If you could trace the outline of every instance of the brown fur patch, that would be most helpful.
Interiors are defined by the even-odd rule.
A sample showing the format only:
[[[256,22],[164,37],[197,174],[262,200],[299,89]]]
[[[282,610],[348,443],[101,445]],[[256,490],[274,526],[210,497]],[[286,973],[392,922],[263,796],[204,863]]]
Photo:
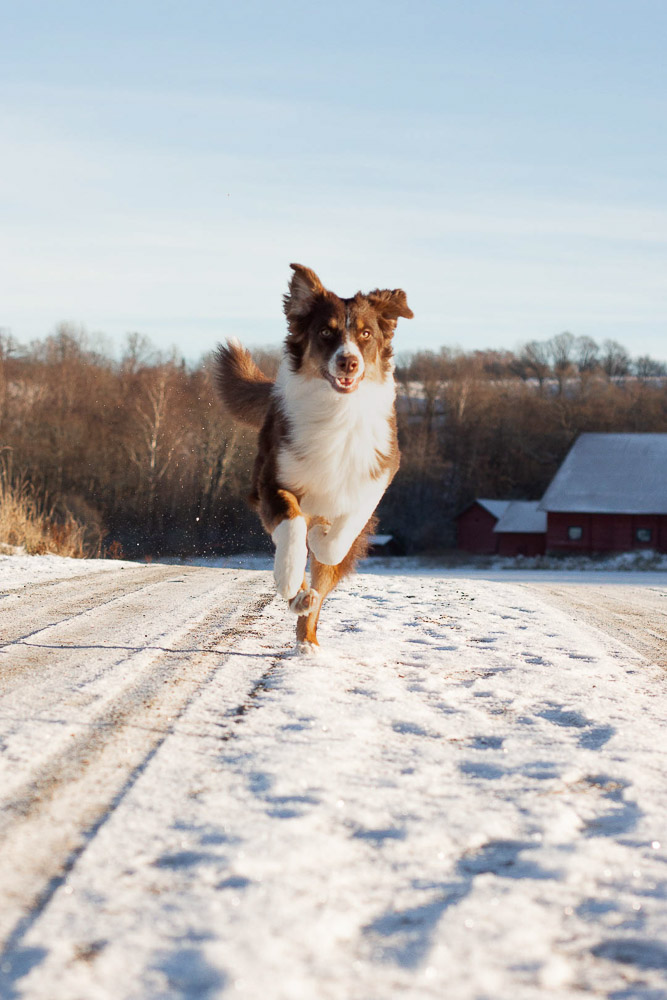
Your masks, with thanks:
[[[225,406],[237,420],[256,429],[261,427],[265,419],[269,406],[273,381],[263,374],[253,360],[249,352],[233,341],[219,346],[214,359],[214,375],[217,388]]]
[[[298,497],[290,491],[283,489],[278,480],[276,463],[280,444],[289,437],[289,430],[286,420],[276,402],[272,398],[258,440],[258,450],[254,465],[250,498],[251,505],[257,509],[265,529],[271,535],[278,523],[285,518],[290,519],[301,514]]]

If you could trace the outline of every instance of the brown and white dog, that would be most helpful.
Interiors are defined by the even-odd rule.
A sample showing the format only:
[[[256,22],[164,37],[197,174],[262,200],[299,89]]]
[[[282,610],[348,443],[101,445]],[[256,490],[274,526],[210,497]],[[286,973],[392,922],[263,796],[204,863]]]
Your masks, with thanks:
[[[392,338],[399,317],[412,318],[404,290],[379,290],[343,299],[325,288],[312,270],[292,263],[293,274],[283,303],[289,330],[275,383],[268,379],[236,340],[219,347],[216,358],[216,382],[225,405],[238,420],[260,429],[250,500],[275,544],[274,576],[278,593],[288,601],[290,609],[298,616],[297,641],[305,650],[317,645],[317,625],[323,599],[367,552],[367,537],[374,524],[373,513],[399,466],[395,411],[395,392]],[[309,549],[311,554],[311,582],[309,587],[305,574]]]

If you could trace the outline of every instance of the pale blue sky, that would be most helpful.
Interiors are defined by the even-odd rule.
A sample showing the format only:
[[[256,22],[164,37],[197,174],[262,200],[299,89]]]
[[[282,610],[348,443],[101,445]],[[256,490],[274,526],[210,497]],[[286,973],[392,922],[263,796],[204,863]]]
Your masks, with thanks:
[[[0,2],[0,322],[22,341],[47,334],[60,320],[71,320],[119,341],[132,329],[196,358],[223,336],[237,334],[249,344],[279,343],[284,333],[281,305],[290,260],[306,264],[340,295],[379,286],[404,286],[416,318],[399,326],[397,347],[509,347],[564,331],[620,340],[633,352],[667,358],[667,6],[664,0],[416,0],[410,2],[187,2]]]

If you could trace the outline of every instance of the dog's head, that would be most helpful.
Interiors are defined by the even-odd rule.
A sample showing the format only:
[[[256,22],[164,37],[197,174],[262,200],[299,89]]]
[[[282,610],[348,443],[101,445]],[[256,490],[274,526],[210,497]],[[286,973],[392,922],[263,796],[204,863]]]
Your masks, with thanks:
[[[352,298],[341,298],[325,288],[314,271],[298,264],[291,264],[293,271],[288,292],[284,297],[284,307],[289,329],[286,346],[293,371],[326,379],[336,392],[346,394],[356,390],[364,377],[378,382],[384,380],[392,370],[392,337],[399,317],[412,318],[413,314],[409,308],[404,290],[376,290],[365,295],[359,292]]]

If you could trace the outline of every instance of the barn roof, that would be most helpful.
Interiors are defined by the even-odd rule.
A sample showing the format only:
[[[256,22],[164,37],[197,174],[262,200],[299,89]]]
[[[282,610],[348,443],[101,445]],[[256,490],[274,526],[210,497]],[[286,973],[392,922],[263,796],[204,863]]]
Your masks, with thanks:
[[[577,439],[547,490],[540,504],[541,510],[553,512],[648,514],[667,514],[667,434],[627,434],[585,433]]]
[[[477,498],[474,502],[480,505],[495,517],[495,518],[500,519],[509,505],[510,501],[489,499],[481,499]]]
[[[369,536],[369,541],[371,545],[380,547],[386,545],[393,540],[393,535],[389,534],[373,534]]]
[[[546,533],[547,514],[543,510],[539,509],[540,501],[511,501],[493,530],[497,533]]]

